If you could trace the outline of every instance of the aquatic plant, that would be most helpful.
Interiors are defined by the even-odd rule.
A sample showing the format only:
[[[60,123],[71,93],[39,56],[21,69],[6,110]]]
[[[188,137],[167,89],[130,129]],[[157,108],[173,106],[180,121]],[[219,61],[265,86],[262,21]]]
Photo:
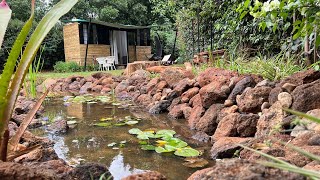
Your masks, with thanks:
[[[200,156],[201,153],[197,150],[190,147],[189,147],[187,143],[178,138],[173,137],[175,136],[176,132],[172,130],[160,130],[156,132],[152,131],[143,131],[137,128],[134,128],[129,130],[129,134],[136,135],[138,139],[142,140],[146,140],[155,139],[155,145],[149,144],[149,142],[140,142],[141,146],[141,149],[146,150],[155,151],[158,153],[165,153],[174,152],[174,155],[184,157],[193,157]]]
[[[35,0],[32,0],[31,7],[31,15],[30,17],[23,27],[12,48],[0,78],[0,136],[1,148],[0,159],[6,162],[7,152],[7,147],[9,139],[9,134],[8,125],[20,90],[25,78],[27,72],[30,65],[34,59],[37,52],[42,42],[53,26],[57,23],[61,16],[68,12],[77,2],[77,0],[64,0],[58,3],[45,15],[31,35],[27,44],[23,52],[21,52],[24,44],[32,26],[33,20],[34,20]],[[1,47],[8,22],[11,16],[11,11],[5,0],[2,0],[0,7],[0,45]],[[14,71],[20,54],[22,54],[20,61],[17,66],[15,73]]]

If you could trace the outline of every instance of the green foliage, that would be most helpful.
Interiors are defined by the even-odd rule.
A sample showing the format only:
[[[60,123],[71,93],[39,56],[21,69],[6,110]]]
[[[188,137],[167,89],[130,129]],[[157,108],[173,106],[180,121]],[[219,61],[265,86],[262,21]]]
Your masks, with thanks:
[[[75,62],[68,62],[58,61],[54,66],[54,72],[60,73],[73,72],[78,72],[82,70],[82,67]]]
[[[22,52],[22,47],[30,30],[34,16],[34,1],[32,1],[31,8],[31,15],[29,19],[23,28],[17,38],[11,51],[3,72],[0,77],[0,96],[1,94],[0,102],[0,143],[4,137],[4,132],[7,131],[7,127],[12,114],[15,103],[28,69],[34,58],[42,42],[51,29],[58,21],[61,16],[69,11],[77,1],[69,0],[64,1],[60,2],[51,9],[43,18],[39,23],[37,27],[32,34],[23,52]],[[2,150],[0,154],[1,156],[1,160],[6,160],[6,148],[0,148]],[[15,74],[13,71],[21,51],[22,56],[18,65]],[[7,142],[3,142],[0,146],[7,146]],[[11,80],[12,76],[14,78]]]

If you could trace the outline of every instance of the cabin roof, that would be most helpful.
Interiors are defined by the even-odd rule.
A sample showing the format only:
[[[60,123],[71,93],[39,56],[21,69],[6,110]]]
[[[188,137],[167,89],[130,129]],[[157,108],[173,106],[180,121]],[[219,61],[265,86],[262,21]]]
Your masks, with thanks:
[[[118,29],[125,29],[129,30],[140,29],[149,29],[154,26],[140,26],[130,25],[118,24],[112,23],[101,21],[96,20],[92,19],[91,21],[91,23],[97,24],[110,27]],[[74,19],[70,20],[64,20],[64,22],[68,22],[89,23],[90,21],[89,20],[77,19]]]

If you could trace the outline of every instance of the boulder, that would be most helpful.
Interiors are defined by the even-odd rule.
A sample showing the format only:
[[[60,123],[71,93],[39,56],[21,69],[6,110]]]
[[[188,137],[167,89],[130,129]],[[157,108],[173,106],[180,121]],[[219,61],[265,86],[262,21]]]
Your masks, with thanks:
[[[152,103],[152,97],[149,95],[147,94],[143,94],[141,95],[137,98],[136,103],[137,104],[141,106],[146,107],[150,104]]]
[[[159,114],[168,110],[166,109],[170,106],[171,102],[167,100],[161,100],[157,102],[149,109],[149,113],[154,114]]]
[[[213,104],[216,103],[222,103],[227,98],[229,93],[230,93],[230,89],[227,85],[227,79],[220,81],[213,81],[209,84],[201,88],[199,93],[201,98],[201,100],[203,107],[208,108]]]
[[[172,109],[173,108],[177,105],[181,103],[181,97],[176,97],[178,98],[173,99],[171,104],[168,108],[169,113]]]
[[[42,84],[37,86],[36,88],[37,92],[43,93],[52,86],[57,83],[57,80],[49,78],[45,80]]]
[[[168,83],[169,87],[173,87],[181,80],[185,78],[185,77],[184,73],[180,70],[173,68],[166,68],[161,74],[161,78],[163,79]]]
[[[204,132],[208,134],[209,135],[213,135],[218,124],[216,121],[218,115],[223,107],[223,105],[221,104],[213,104],[205,113],[200,119],[198,123],[197,123],[195,128],[196,130]]]
[[[240,95],[238,95],[236,101],[239,107],[239,109],[241,112],[252,113],[256,113],[260,112],[261,108],[261,106],[263,103],[268,101],[269,94],[272,89],[271,87],[263,86],[259,87],[251,88],[250,87],[246,90]]]
[[[287,92],[283,92],[278,95],[278,100],[282,106],[282,107],[287,108],[289,108],[292,104],[292,100],[293,102],[292,96]]]
[[[62,119],[58,119],[60,120],[55,120],[49,127],[48,125],[48,130],[54,133],[66,133],[68,131],[69,127],[66,120]]]
[[[123,91],[126,91],[128,86],[129,86],[129,85],[128,81],[124,80],[122,81],[117,85],[115,89],[115,93],[118,94]]]
[[[161,91],[168,86],[168,83],[165,81],[160,81],[157,85],[155,91]]]
[[[289,172],[278,169],[270,168],[264,166],[257,163],[251,162],[250,161],[236,158],[232,159],[226,159],[219,161],[212,167],[197,171],[188,178],[188,180],[205,180],[203,179],[210,180],[220,179],[227,180],[243,180],[243,179],[247,180],[266,179],[270,180],[279,179],[283,179],[284,176],[288,180],[304,180],[305,178],[304,176]]]
[[[320,109],[320,79],[310,83],[299,86],[296,88],[295,89],[292,94],[293,100],[292,109],[297,111],[306,112],[313,109]]]
[[[87,164],[83,164],[76,167],[71,171],[68,174],[65,178],[68,179],[72,179],[85,180],[92,179],[97,180],[104,174],[105,177],[112,177],[106,166],[102,164],[94,163],[85,163]]]
[[[248,87],[252,87],[256,84],[255,83],[254,79],[250,76],[247,76],[241,80],[237,83],[236,84],[235,86],[229,95],[227,100],[226,101],[230,102],[224,105],[229,106],[230,106],[235,104],[236,102],[236,96],[242,94],[243,91]]]
[[[101,94],[107,94],[111,92],[113,90],[111,88],[107,87],[103,87],[101,91]]]
[[[207,134],[203,132],[199,131],[200,132],[196,132],[192,137],[192,139],[194,139],[198,141],[206,143],[210,142],[211,137]]]
[[[213,159],[231,158],[234,157],[236,151],[241,149],[242,148],[238,145],[240,144],[244,144],[252,139],[253,138],[248,138],[230,137],[221,137],[223,138],[219,138],[213,145],[210,152],[212,160]]]
[[[103,87],[102,85],[95,85],[97,86],[93,86],[91,89],[92,92],[96,92],[97,93],[102,92],[100,91],[104,88]]]
[[[278,95],[283,92],[283,89],[280,87],[276,87],[274,88],[273,88],[270,92],[268,99],[269,103],[272,104],[274,104],[277,100],[278,102]]]
[[[69,91],[73,91],[74,92],[79,91],[81,87],[80,82],[76,81],[72,82],[71,85],[70,83],[68,87]]]
[[[160,80],[161,79],[157,77],[152,79],[151,79],[148,83],[146,87],[147,88],[147,92],[149,93],[156,87]]]
[[[305,84],[311,83],[312,82],[320,78],[320,71],[316,71],[312,69],[308,69],[310,70],[298,72],[281,81],[277,86],[283,87],[282,86],[287,83],[289,83],[298,86]]]
[[[80,89],[79,93],[82,94],[87,94],[88,92],[89,87],[91,87],[92,83],[93,82],[86,82]]]
[[[114,79],[113,81],[112,77],[104,77],[101,81],[101,85],[106,86],[106,85],[110,85],[114,83]]]
[[[217,68],[209,68],[204,71],[205,72],[200,73],[197,79],[197,80],[199,83],[200,87],[203,87],[209,84],[214,81],[219,81],[221,82],[226,81],[228,82],[225,84],[229,84],[232,77],[238,76],[238,73],[236,72],[231,71],[223,69]]]
[[[93,74],[92,73],[92,77],[96,79],[100,79],[104,77],[112,77],[112,74],[103,72],[98,72]]]
[[[316,123],[305,118],[304,118],[302,120],[301,118],[300,125],[295,126],[291,133],[291,136],[296,137],[298,137],[310,132],[317,132],[315,133],[320,134],[320,124]],[[307,114],[315,117],[320,118],[320,109],[313,109],[315,110],[308,111]]]
[[[198,95],[199,89],[198,87],[194,87],[185,92],[181,95],[181,101],[184,103],[188,103],[190,99],[196,95],[197,93]]]
[[[193,87],[193,86],[195,82],[196,81],[192,79],[192,80],[188,78],[185,78],[181,80],[176,84],[175,83],[174,88],[173,90],[177,92],[179,96],[188,89],[192,87]]]
[[[179,104],[172,107],[168,115],[170,115],[168,116],[176,119],[177,119],[185,117],[184,116],[184,112],[183,114],[184,109],[189,108],[190,108],[188,104],[184,103],[185,104]]]
[[[253,137],[255,134],[257,130],[256,126],[259,119],[259,115],[255,114],[240,114],[240,115],[238,118],[236,123],[238,124],[236,125],[237,131],[237,135],[241,137]]]
[[[205,113],[205,109],[201,106],[196,106],[192,108],[190,115],[188,119],[188,124],[189,128],[194,129],[195,129],[196,124],[200,121],[200,119],[203,115]]]
[[[150,75],[152,75],[147,71],[141,69],[139,70],[138,70],[131,74],[129,78],[128,79],[129,84],[135,86],[144,82],[150,79]]]
[[[230,107],[226,107],[222,109],[221,110],[218,115],[216,122],[218,123],[226,116],[233,113],[237,113],[238,111],[238,106],[234,105]]]
[[[189,104],[191,107],[202,107],[202,103],[201,99],[200,94],[198,94],[196,95],[190,99]]]
[[[226,116],[220,121],[214,134],[212,137],[212,140],[216,141],[221,138],[224,137],[235,137],[237,134],[237,120],[240,115],[239,113],[233,113]]]

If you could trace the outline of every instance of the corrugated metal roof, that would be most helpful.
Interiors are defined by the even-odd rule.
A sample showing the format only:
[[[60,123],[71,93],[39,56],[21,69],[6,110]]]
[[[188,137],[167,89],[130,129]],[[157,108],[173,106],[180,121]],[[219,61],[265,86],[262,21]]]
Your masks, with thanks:
[[[129,25],[117,24],[101,21],[95,20],[91,20],[91,23],[98,24],[114,28],[119,29],[148,29],[152,27],[154,26],[141,26]],[[89,23],[89,20],[77,19],[73,19],[71,20],[65,20],[62,22],[84,22]]]

